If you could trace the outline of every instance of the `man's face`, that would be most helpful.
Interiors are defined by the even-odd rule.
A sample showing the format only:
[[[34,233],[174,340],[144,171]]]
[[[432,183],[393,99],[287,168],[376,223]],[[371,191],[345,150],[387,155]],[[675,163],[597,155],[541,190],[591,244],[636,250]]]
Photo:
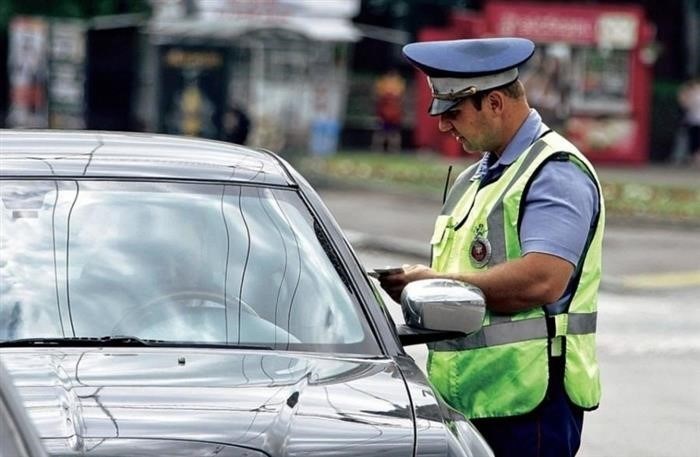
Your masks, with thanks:
[[[481,110],[477,110],[471,98],[465,98],[453,108],[440,115],[438,125],[440,132],[451,133],[467,153],[480,153],[486,151],[492,151],[497,145],[494,134],[492,123],[487,115],[486,98],[484,98]]]

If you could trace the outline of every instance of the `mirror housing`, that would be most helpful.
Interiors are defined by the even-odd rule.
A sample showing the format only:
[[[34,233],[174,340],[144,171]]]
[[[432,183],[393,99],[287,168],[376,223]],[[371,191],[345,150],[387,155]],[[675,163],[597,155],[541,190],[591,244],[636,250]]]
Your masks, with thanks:
[[[462,337],[481,329],[485,314],[485,297],[480,289],[472,285],[460,281],[445,279],[425,279],[409,283],[404,289],[401,296],[401,305],[406,324],[398,327],[399,339],[403,345],[419,344]]]

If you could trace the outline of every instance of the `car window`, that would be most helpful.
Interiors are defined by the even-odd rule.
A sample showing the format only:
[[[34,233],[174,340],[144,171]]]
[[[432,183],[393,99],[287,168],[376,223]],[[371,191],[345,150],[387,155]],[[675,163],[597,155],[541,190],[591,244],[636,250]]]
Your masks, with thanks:
[[[377,347],[360,306],[329,252],[322,232],[295,190],[252,186],[155,182],[65,181],[3,181],[0,227],[0,340],[27,338],[128,336],[172,342],[263,345],[279,349],[376,354]]]

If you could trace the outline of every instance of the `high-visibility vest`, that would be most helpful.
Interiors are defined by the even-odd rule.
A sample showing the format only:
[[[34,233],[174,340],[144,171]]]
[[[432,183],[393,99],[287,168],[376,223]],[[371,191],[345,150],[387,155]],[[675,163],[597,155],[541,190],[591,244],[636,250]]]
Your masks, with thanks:
[[[504,417],[524,414],[533,410],[545,398],[549,377],[549,357],[561,354],[565,357],[564,380],[565,390],[573,403],[585,409],[594,409],[599,403],[601,390],[595,348],[597,295],[601,274],[601,258],[605,211],[599,182],[592,166],[573,144],[554,132],[549,132],[536,141],[513,162],[495,182],[482,186],[479,177],[474,178],[476,165],[464,171],[456,181],[436,223],[432,240],[432,266],[437,272],[464,273],[484,271],[495,265],[522,257],[519,235],[519,224],[527,190],[540,169],[550,160],[570,160],[579,167],[594,181],[599,193],[599,209],[591,225],[586,245],[573,275],[570,300],[557,310],[542,306],[514,314],[498,314],[487,310],[483,329],[466,337],[429,344],[428,371],[430,380],[448,403],[471,418]]]

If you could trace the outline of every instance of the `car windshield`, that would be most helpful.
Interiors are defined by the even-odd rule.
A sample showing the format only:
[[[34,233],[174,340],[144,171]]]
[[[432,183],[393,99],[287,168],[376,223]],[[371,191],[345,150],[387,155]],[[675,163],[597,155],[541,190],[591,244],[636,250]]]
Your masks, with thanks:
[[[2,201],[0,223],[0,341],[45,338],[100,338],[125,335],[144,340],[183,344],[252,345],[284,350],[376,354],[379,350],[355,295],[348,289],[348,281],[320,228],[295,190],[228,184],[78,180],[7,180],[0,183]]]

